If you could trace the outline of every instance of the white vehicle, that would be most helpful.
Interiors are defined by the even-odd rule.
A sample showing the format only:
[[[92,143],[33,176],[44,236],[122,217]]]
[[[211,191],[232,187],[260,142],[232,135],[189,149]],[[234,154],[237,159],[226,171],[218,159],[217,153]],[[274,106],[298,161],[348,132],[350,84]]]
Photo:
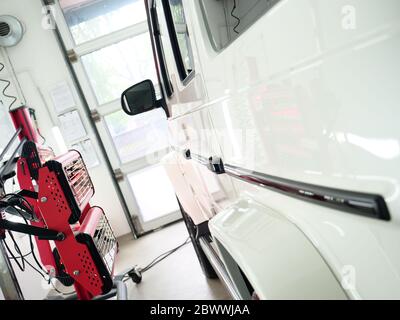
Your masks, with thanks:
[[[164,162],[181,204],[190,233],[206,275],[212,277],[216,272],[236,299],[400,299],[400,112],[400,0],[147,0],[154,49],[163,99],[157,101],[152,81],[140,83],[124,92],[124,110],[132,116],[161,106],[167,112],[170,128],[172,152],[165,157]]]

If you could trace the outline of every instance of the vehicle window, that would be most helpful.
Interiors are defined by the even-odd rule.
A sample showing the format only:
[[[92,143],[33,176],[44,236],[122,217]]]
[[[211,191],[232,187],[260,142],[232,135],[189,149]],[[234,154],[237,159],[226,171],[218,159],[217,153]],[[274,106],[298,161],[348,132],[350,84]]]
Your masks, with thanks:
[[[132,85],[132,83],[137,83],[146,79],[151,79],[157,88],[157,93],[159,93],[158,79],[154,63],[152,48],[148,32],[141,34],[114,44],[89,53],[81,57],[82,63],[89,80],[94,93],[99,104],[103,105],[119,98],[124,90]]]
[[[146,13],[144,1],[138,0],[60,0],[60,5],[64,15],[67,25],[76,44],[81,44],[123,29],[142,22],[146,21]]]
[[[211,43],[216,51],[220,51],[227,47],[276,4],[280,0],[200,0],[201,8]]]
[[[164,0],[163,4],[171,41],[180,77],[183,82],[194,70],[194,62],[193,55],[187,23],[182,0]]]

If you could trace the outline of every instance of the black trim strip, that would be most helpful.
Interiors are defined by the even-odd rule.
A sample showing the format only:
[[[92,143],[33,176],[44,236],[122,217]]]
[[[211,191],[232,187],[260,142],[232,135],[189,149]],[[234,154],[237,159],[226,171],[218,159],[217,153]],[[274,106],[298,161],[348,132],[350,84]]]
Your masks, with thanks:
[[[0,228],[3,229],[19,233],[35,236],[40,240],[46,240],[61,241],[65,240],[65,235],[62,233],[54,230],[28,225],[24,223],[16,223],[11,221],[0,219]]]
[[[164,83],[160,83],[161,87],[163,85],[166,92],[167,97],[171,97],[173,95],[174,91],[170,78],[164,52],[164,48],[162,40],[156,4],[156,0],[152,0],[151,6],[149,10],[149,30],[151,30],[153,34],[152,39],[154,41],[156,52],[155,59],[155,63],[159,62],[160,67],[160,71],[163,82]]]
[[[86,245],[89,252],[100,275],[102,284],[102,294],[106,294],[111,291],[113,284],[112,276],[109,271],[104,262],[95,244],[93,239],[90,235],[83,233],[78,233],[75,237],[78,243]]]
[[[172,12],[170,6],[170,0],[162,0],[162,3],[164,11],[165,18],[167,23],[168,33],[169,35],[174,57],[176,62],[178,71],[180,79],[185,86],[188,82],[188,78],[192,79],[193,75],[195,71],[193,65],[193,70],[190,71],[186,69],[184,62],[175,27],[175,23]],[[190,43],[190,50],[194,50],[193,49]],[[185,25],[186,23],[186,15],[185,18]]]
[[[244,169],[226,164],[224,166],[226,174],[252,184],[272,190],[283,194],[292,197],[334,209],[350,213],[377,219],[386,221],[390,221],[390,215],[385,201],[383,197],[379,195],[369,194],[342,190],[318,186],[289,180],[271,176],[265,174]]]
[[[17,192],[18,195],[24,197],[24,198],[28,198],[36,200],[38,199],[38,193],[33,191],[25,190],[19,190],[21,191]]]
[[[384,198],[380,195],[363,193],[343,190],[319,186],[277,177],[227,164],[224,164],[220,158],[216,157],[205,158],[191,153],[189,149],[184,152],[185,159],[192,159],[207,167],[216,174],[226,174],[235,178],[285,195],[290,197],[309,202],[322,206],[366,217],[387,221],[391,220],[390,214]]]

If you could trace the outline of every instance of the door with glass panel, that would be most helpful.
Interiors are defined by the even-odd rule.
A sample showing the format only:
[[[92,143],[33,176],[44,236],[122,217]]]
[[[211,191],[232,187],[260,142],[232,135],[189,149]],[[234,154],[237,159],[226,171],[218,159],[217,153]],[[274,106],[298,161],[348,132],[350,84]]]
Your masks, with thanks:
[[[115,177],[119,183],[136,227],[142,233],[155,229],[182,218],[173,188],[160,161],[169,148],[167,120],[165,113],[160,110],[155,110],[136,117],[129,117],[121,111],[120,96],[125,89],[138,82],[149,79],[158,84],[145,7],[143,0],[57,0],[55,7],[57,25],[78,79],[90,108],[98,130],[114,170]]]

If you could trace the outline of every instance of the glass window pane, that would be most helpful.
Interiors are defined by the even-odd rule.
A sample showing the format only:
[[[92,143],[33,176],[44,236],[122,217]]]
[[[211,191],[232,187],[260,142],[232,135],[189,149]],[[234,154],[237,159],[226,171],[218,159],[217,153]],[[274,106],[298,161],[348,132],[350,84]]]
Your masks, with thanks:
[[[185,68],[186,76],[190,74],[190,72],[194,70],[194,66],[193,59],[192,49],[185,16],[182,0],[170,0],[170,6],[174,24],[176,34],[183,63]]]
[[[69,29],[76,44],[80,44],[128,27],[141,22],[146,21],[147,17],[143,0],[60,0],[60,5],[63,11]]]
[[[179,208],[173,187],[167,175],[163,166],[155,166],[157,167],[148,168],[142,171],[136,172],[128,176],[129,182],[131,186],[140,209],[143,221],[148,222],[172,213],[177,212]]]
[[[184,34],[177,34],[178,41],[179,45],[182,55],[183,62],[185,66],[188,75],[193,69],[193,65],[190,50],[190,46],[189,39],[188,35]]]
[[[105,120],[116,150],[120,159],[121,163],[126,163],[146,156],[169,147],[168,132],[168,124],[165,112],[161,109],[156,109],[134,117],[130,117],[121,111],[113,113],[105,117]]]
[[[148,32],[101,49],[86,55],[82,56],[82,62],[96,97],[100,105],[119,99],[122,93],[129,87],[137,83],[147,79],[151,79],[157,88],[158,86],[158,81],[154,61],[150,38]]]

